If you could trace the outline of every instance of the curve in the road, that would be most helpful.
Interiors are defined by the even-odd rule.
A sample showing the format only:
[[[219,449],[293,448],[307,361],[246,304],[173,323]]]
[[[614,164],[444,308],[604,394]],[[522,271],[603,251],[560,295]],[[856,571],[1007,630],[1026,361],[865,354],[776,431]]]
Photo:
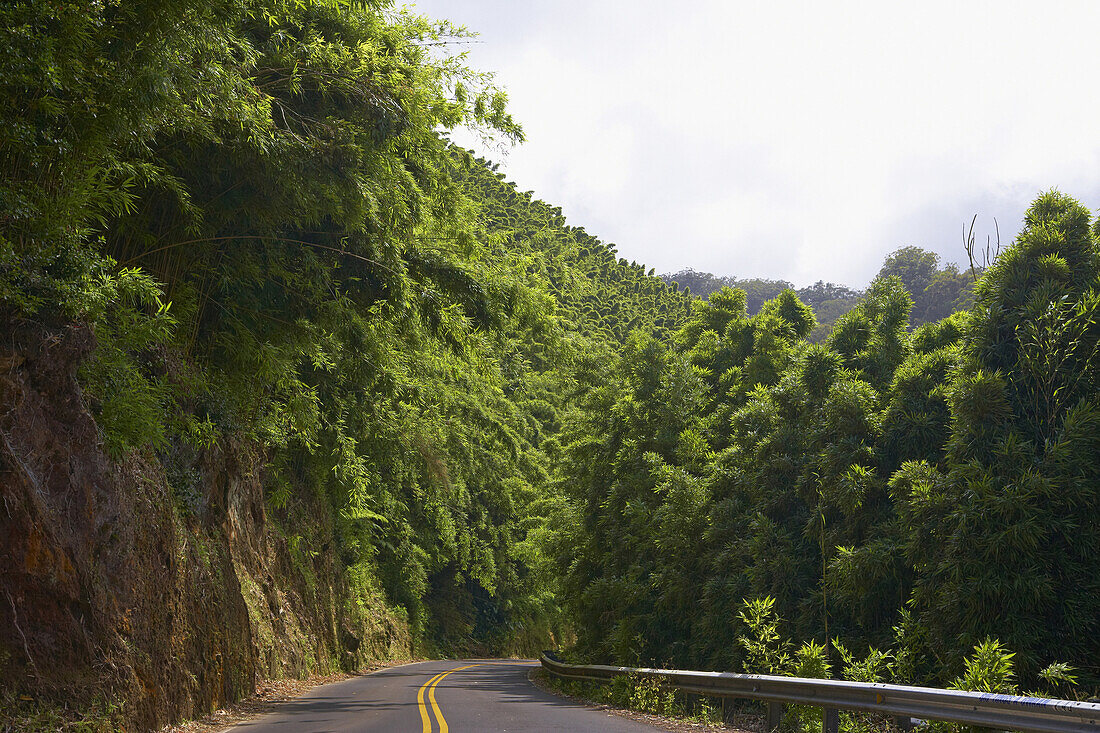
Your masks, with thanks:
[[[399,731],[414,733],[460,733],[490,731],[577,731],[596,730],[611,733],[640,733],[653,731],[654,727],[550,694],[534,686],[526,675],[538,663],[532,660],[467,660],[424,662],[390,668],[320,687],[279,706],[275,712],[232,728],[233,733],[367,733]]]
[[[439,726],[439,733],[449,733],[449,727],[444,716],[437,703],[435,695],[435,688],[442,679],[455,672],[477,666],[479,664],[472,664],[450,670],[437,675],[421,686],[417,693],[418,705],[422,722],[422,733],[432,733],[431,718],[424,703],[424,694],[427,689],[427,695]]]

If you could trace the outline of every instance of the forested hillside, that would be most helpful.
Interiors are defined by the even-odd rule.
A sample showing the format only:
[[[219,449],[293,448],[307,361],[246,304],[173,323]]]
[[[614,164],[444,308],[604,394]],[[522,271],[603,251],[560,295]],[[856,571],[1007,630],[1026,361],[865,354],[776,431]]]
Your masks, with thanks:
[[[974,266],[963,272],[952,262],[940,268],[940,256],[919,247],[905,246],[887,256],[876,278],[898,277],[913,300],[909,321],[912,328],[942,319],[954,312],[968,308],[972,302],[972,291],[980,270]],[[823,342],[836,321],[859,303],[863,293],[845,286],[819,280],[812,285],[798,289],[786,281],[755,278],[740,279],[729,276],[720,276],[687,268],[674,273],[660,275],[665,282],[674,283],[698,297],[706,298],[724,286],[745,291],[747,315],[756,315],[766,302],[787,289],[794,289],[800,300],[813,309],[818,324],[808,337],[813,342]]]
[[[27,0],[0,9],[0,537],[0,727],[152,730],[244,697],[263,679],[331,672],[413,655],[507,655],[560,646],[588,659],[786,673],[871,659],[881,680],[951,682],[977,643],[1014,662],[1022,685],[1096,684],[1100,654],[1100,524],[1100,227],[1074,199],[1052,191],[1034,202],[1016,243],[985,270],[962,272],[918,247],[897,250],[865,293],[824,282],[795,292],[785,281],[733,280],[687,271],[662,279],[506,180],[493,164],[451,143],[449,132],[463,127],[506,143],[524,140],[501,89],[457,53],[469,32],[377,1],[159,0],[72,5]]]
[[[591,658],[683,667],[785,672],[828,669],[885,680],[955,683],[1008,692],[1018,681],[1051,692],[1071,677],[1096,685],[1100,632],[1098,489],[1100,485],[1100,246],[1087,208],[1053,191],[1033,203],[1017,241],[980,277],[971,309],[908,331],[914,301],[897,276],[879,277],[821,345],[803,341],[815,326],[812,311],[788,289],[749,316],[744,291],[723,289],[694,304],[692,317],[669,346],[639,333],[619,362],[618,377],[590,395],[583,422],[571,425],[560,471],[576,508],[575,556],[564,556],[565,596],[577,625],[579,653]],[[978,664],[964,669],[964,661],[979,644]],[[883,270],[899,265],[904,249]]]
[[[50,716],[50,705],[104,706],[108,720],[149,728],[237,699],[261,678],[345,668],[390,655],[527,652],[555,644],[563,629],[552,566],[543,552],[548,517],[563,510],[550,479],[560,424],[578,395],[606,379],[608,362],[632,328],[670,335],[686,320],[689,299],[509,183],[439,133],[460,125],[508,140],[523,139],[492,80],[444,53],[465,31],[376,4],[212,2],[108,4],[85,8],[19,2],[1,10],[4,178],[0,184],[0,307],[5,335],[3,409],[4,566],[0,668],[7,714]]]

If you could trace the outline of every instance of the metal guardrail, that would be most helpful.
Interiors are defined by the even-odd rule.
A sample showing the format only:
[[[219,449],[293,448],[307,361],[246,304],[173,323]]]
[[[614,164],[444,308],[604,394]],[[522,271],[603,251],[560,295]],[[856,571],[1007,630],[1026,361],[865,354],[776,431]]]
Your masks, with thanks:
[[[836,733],[839,726],[839,710],[866,712],[890,716],[907,723],[913,719],[953,722],[1001,730],[1032,731],[1047,733],[1100,733],[1100,704],[1000,694],[969,692],[910,686],[747,674],[568,664],[551,658],[544,653],[540,660],[544,669],[557,677],[605,682],[619,675],[630,675],[657,680],[664,685],[689,693],[714,697],[747,698],[769,702],[768,726],[773,728],[779,725],[784,703],[819,707],[823,709],[823,732]]]

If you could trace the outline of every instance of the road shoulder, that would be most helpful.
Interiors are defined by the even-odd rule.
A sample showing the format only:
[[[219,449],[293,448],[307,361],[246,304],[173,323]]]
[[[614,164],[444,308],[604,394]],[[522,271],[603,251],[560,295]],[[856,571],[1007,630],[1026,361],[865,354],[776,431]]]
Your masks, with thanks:
[[[183,722],[163,728],[158,733],[223,733],[237,725],[276,711],[281,704],[294,699],[322,685],[342,681],[382,670],[424,661],[418,660],[393,660],[372,665],[357,673],[337,673],[326,675],[316,675],[301,679],[265,680],[259,684],[254,694],[225,708],[217,710],[199,719]]]
[[[627,709],[568,694],[552,686],[547,678],[544,670],[540,667],[534,667],[527,674],[528,680],[537,688],[560,698],[566,699],[593,709],[647,724],[661,730],[677,733],[763,733],[763,721],[755,716],[746,716],[736,724],[709,723],[681,718],[669,717]]]

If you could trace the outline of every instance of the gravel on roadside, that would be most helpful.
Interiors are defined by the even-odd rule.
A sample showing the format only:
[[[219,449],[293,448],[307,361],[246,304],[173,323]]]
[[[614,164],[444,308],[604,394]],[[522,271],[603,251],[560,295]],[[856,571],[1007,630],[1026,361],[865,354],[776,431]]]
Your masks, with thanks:
[[[422,660],[394,660],[366,667],[357,674],[341,673],[311,676],[303,679],[266,680],[261,682],[252,696],[198,719],[165,727],[158,733],[221,733],[233,726],[274,711],[278,705],[301,695],[320,685],[343,680],[382,669]]]

